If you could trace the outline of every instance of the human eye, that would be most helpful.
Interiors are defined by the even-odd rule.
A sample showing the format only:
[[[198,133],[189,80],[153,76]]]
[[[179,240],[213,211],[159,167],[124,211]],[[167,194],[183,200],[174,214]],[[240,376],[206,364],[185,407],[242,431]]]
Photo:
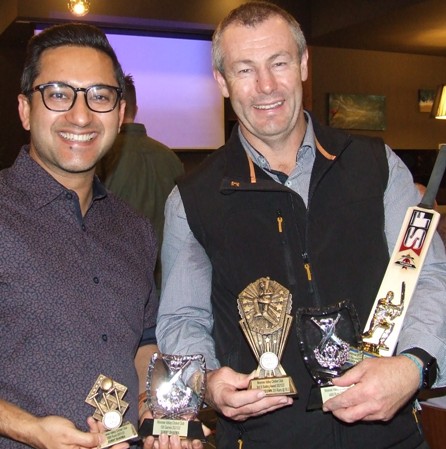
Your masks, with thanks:
[[[247,76],[254,72],[254,69],[252,65],[246,62],[239,62],[239,63],[233,65],[233,72],[235,76]]]
[[[71,101],[73,97],[73,91],[67,86],[56,84],[52,85],[47,85],[44,90],[45,99],[53,103],[63,103]]]
[[[114,102],[116,97],[116,92],[115,90],[105,86],[95,86],[89,89],[88,96],[88,100],[96,104],[103,104],[107,105]]]

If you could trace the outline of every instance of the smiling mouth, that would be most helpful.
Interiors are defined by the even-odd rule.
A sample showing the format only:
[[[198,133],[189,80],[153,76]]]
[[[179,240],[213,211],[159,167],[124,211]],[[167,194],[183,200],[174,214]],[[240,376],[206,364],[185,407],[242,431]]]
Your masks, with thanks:
[[[84,134],[75,134],[71,133],[59,132],[60,136],[64,139],[71,142],[87,142],[93,140],[93,139],[95,135],[94,133]]]
[[[283,100],[271,104],[265,105],[254,105],[255,110],[256,109],[265,110],[269,110],[274,109],[283,105],[284,103],[284,101]]]

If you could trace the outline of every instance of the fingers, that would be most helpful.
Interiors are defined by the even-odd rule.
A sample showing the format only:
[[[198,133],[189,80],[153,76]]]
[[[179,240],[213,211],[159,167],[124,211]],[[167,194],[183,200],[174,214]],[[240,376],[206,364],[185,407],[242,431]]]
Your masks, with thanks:
[[[143,449],[203,449],[203,443],[199,440],[194,440],[182,439],[178,436],[169,436],[166,434],[162,434],[157,437],[149,436],[145,439]]]
[[[222,407],[222,412],[228,417],[235,420],[243,421],[250,417],[263,415],[264,414],[292,404],[292,399],[285,396],[265,396],[263,391],[259,396],[255,394],[256,389],[251,391],[240,392],[241,398],[233,398],[232,405],[226,405]]]
[[[338,418],[349,423],[360,420],[367,421],[389,421],[399,409],[405,405],[413,396],[416,391],[419,374],[416,367],[397,357],[383,357],[381,358],[364,360],[340,377],[332,380],[336,386],[346,386],[353,382],[353,386],[339,395],[327,401],[323,406],[324,411],[331,412]]]

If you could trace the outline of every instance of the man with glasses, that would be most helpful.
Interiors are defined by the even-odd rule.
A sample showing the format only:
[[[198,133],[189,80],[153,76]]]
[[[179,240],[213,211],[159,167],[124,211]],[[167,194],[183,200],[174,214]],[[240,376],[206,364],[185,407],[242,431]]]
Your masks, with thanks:
[[[156,240],[151,224],[107,191],[95,176],[95,166],[112,145],[122,122],[125,104],[121,97],[125,85],[122,69],[104,34],[94,27],[82,23],[53,26],[30,40],[22,78],[22,92],[18,97],[20,117],[24,128],[30,131],[30,144],[23,147],[12,167],[0,173],[0,443],[2,449],[36,448],[40,449],[95,448],[103,441],[103,426],[90,417],[95,410],[84,401],[101,373],[128,387],[125,399],[130,405],[124,418],[136,426],[138,421],[138,395],[145,390],[146,370],[150,356],[156,350],[154,332],[157,301],[154,292],[153,272],[157,253]],[[162,437],[160,447],[181,447],[180,440]],[[154,439],[150,437],[145,440],[145,449],[153,446]],[[128,447],[128,442],[112,446],[116,449]]]

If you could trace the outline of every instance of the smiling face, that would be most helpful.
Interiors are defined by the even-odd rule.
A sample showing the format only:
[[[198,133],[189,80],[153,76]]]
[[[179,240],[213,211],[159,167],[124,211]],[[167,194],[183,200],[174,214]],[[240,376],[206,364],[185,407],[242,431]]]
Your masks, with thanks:
[[[214,70],[214,75],[224,96],[230,97],[232,106],[239,119],[243,135],[255,146],[261,141],[270,145],[288,138],[300,138],[305,125],[302,103],[302,83],[307,77],[307,52],[299,59],[298,48],[288,25],[281,17],[274,16],[253,27],[242,26],[236,23],[229,26],[224,30],[221,41],[223,58],[224,75]]]
[[[64,185],[63,179],[88,174],[93,175],[97,163],[113,144],[123,117],[125,104],[122,100],[113,111],[106,113],[93,112],[87,107],[83,93],[79,92],[73,108],[65,112],[54,112],[45,108],[40,92],[34,92],[29,100],[24,94],[19,95],[19,112],[23,127],[31,132],[30,156],[56,179]],[[93,48],[70,46],[65,46],[44,50],[40,60],[40,72],[32,86],[50,82],[63,82],[74,87],[88,87],[99,84],[119,87],[114,75],[112,62],[106,54]]]

